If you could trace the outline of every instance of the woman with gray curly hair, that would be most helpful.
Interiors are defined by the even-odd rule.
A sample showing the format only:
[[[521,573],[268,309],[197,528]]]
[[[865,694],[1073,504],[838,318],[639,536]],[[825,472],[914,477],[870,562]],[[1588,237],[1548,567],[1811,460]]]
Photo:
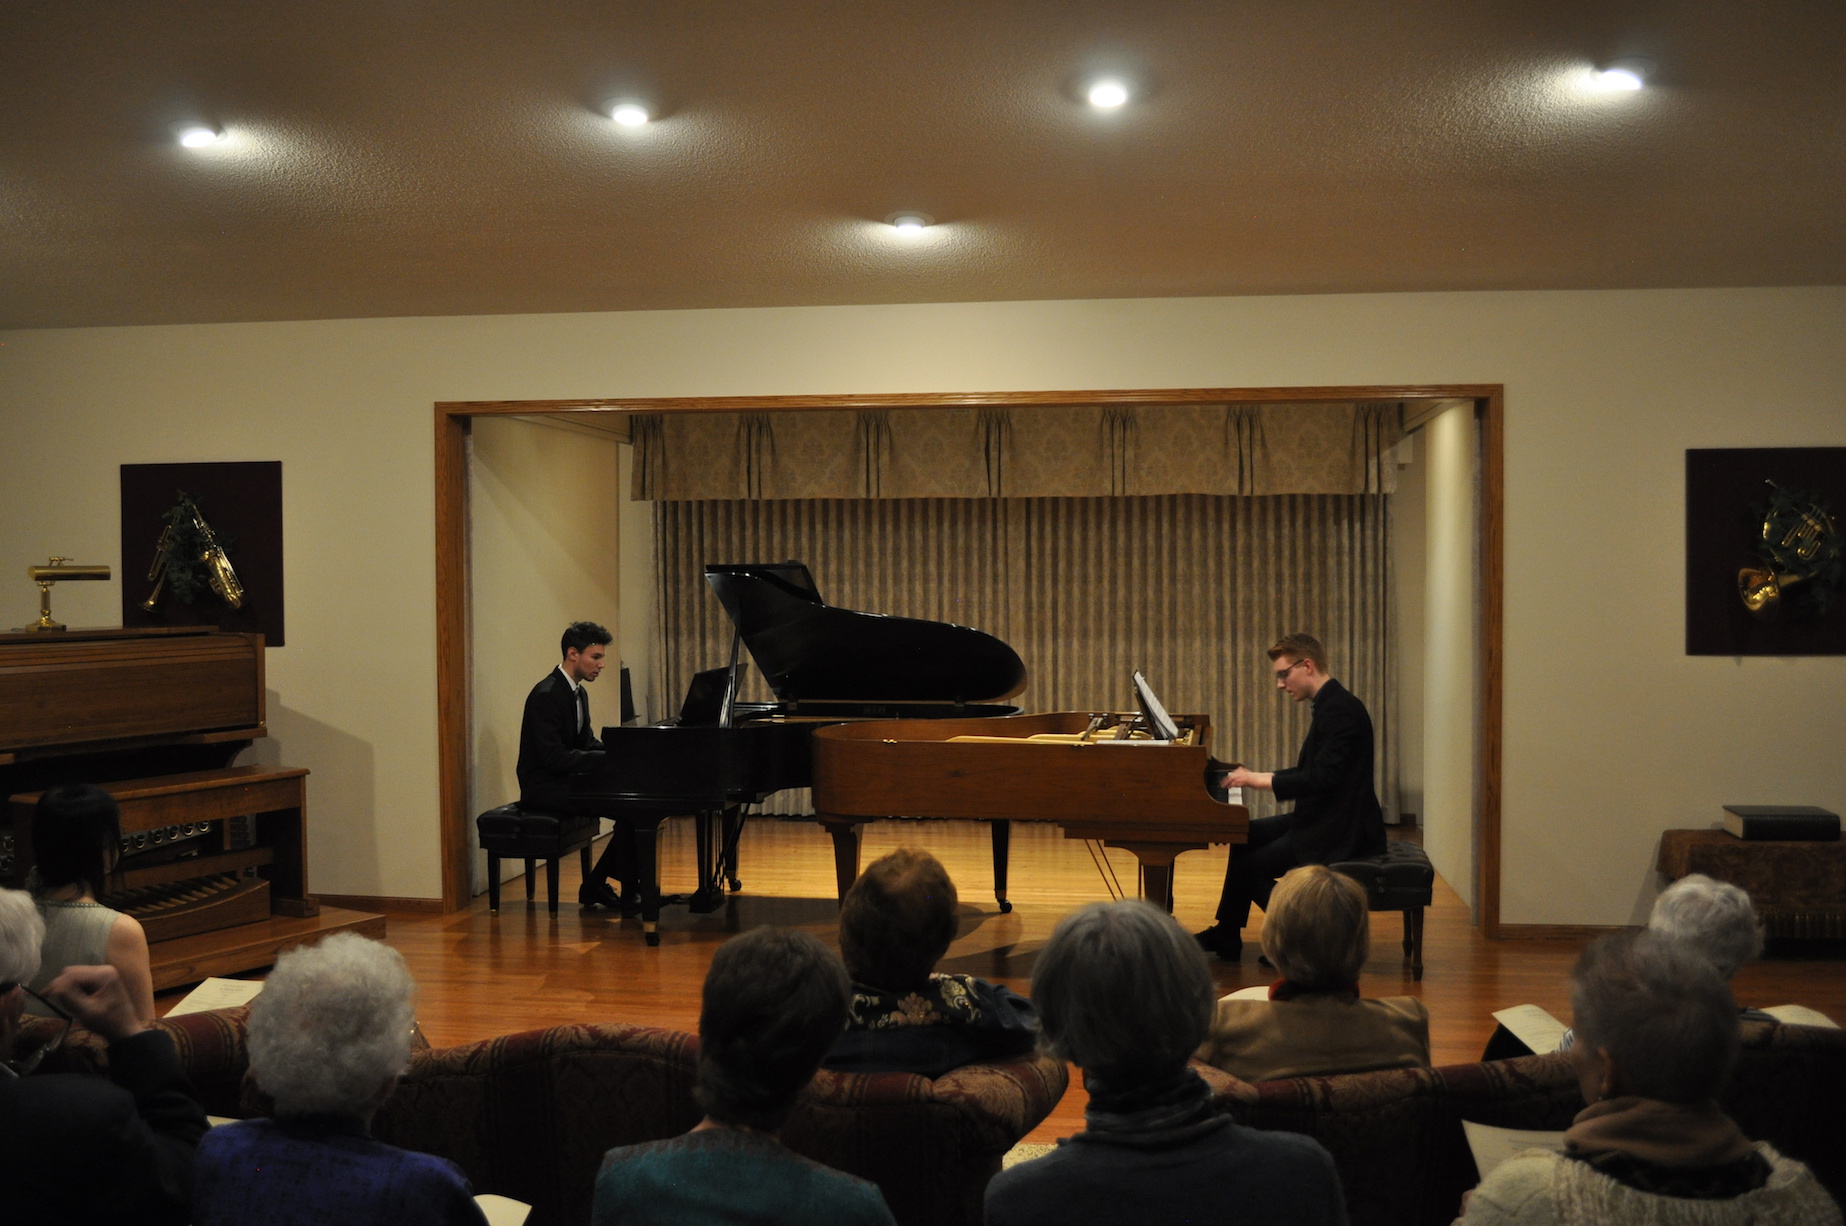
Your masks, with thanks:
[[[1215,991],[1204,951],[1172,917],[1142,900],[1085,906],[1060,922],[1035,963],[1032,986],[1046,1048],[1082,1068],[1087,1095],[1086,1128],[1045,1157],[1017,1164],[994,1177],[984,1198],[988,1226],[1061,1226],[1070,1222],[1264,1223],[1270,1226],[1344,1226],[1346,1210],[1333,1160],[1317,1140],[1293,1133],[1251,1130],[1214,1111],[1209,1087],[1187,1063],[1212,1021]]]
[[[369,1136],[369,1123],[408,1064],[414,1027],[413,982],[398,951],[355,934],[344,933],[282,955],[250,1010],[247,1043],[251,1075],[275,1105],[274,1118],[243,1121],[216,1129],[200,1144],[195,1171],[194,1226],[304,1226],[332,1221],[351,1226],[482,1226],[485,1220],[461,1171],[447,1160],[382,1144]]]

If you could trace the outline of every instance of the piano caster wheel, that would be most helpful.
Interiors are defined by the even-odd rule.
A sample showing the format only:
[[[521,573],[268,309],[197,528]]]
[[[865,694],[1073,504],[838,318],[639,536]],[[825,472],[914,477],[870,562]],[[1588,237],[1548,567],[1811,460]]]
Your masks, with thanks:
[[[728,879],[728,887],[731,892],[735,893],[741,891],[741,881],[734,877]]]
[[[997,902],[1001,914],[1010,914],[1013,909],[1013,905],[1009,900],[1002,899]]]
[[[643,934],[645,942],[648,947],[658,947],[660,943],[660,937],[658,932],[647,932]]]

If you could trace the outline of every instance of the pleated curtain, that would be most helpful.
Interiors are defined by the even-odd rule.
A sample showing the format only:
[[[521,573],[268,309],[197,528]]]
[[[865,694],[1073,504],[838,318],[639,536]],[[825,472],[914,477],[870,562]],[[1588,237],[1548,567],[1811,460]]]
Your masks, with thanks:
[[[807,563],[828,605],[974,626],[1009,642],[1028,666],[1028,689],[1013,701],[1026,711],[1134,709],[1130,670],[1141,668],[1171,711],[1209,714],[1214,755],[1265,770],[1293,764],[1311,712],[1277,692],[1264,651],[1280,634],[1307,630],[1327,644],[1331,673],[1366,702],[1376,727],[1378,792],[1389,820],[1396,820],[1398,769],[1390,498],[1385,492],[1388,458],[1373,450],[1358,493],[1192,494],[1009,498],[738,498],[659,501],[654,505],[662,693],[682,695],[693,672],[727,662],[733,628],[701,578],[705,563],[798,560]],[[801,813],[810,809],[805,791],[767,802],[768,812]],[[1272,797],[1255,794],[1253,815],[1274,812]],[[746,697],[769,698],[754,668]],[[1377,441],[1387,448],[1398,436],[1387,431]]]

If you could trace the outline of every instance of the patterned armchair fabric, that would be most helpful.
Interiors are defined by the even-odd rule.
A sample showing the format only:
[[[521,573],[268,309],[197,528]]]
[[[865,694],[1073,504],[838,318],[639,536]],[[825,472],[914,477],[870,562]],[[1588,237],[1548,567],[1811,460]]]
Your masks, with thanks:
[[[1581,1093],[1567,1056],[1555,1054],[1431,1069],[1408,1069],[1247,1084],[1217,1070],[1195,1065],[1213,1086],[1216,1103],[1244,1125],[1311,1134],[1333,1153],[1354,1226],[1446,1226],[1456,1217],[1462,1193],[1479,1181],[1460,1123],[1464,1119],[1508,1128],[1562,1130],[1582,1107]],[[1772,1141],[1780,1151],[1807,1162],[1837,1199],[1846,1193],[1846,1032],[1746,1022],[1743,1058],[1722,1103],[1749,1138]]]
[[[698,1050],[696,1035],[630,1025],[576,1025],[512,1035],[420,1055],[374,1122],[373,1135],[389,1143],[451,1158],[466,1171],[479,1191],[504,1194],[534,1205],[533,1226],[588,1222],[596,1172],[606,1149],[683,1134],[702,1117],[691,1096]],[[979,1223],[982,1193],[1005,1152],[1050,1112],[1066,1089],[1067,1073],[1059,1062],[1041,1059],[971,1066],[936,1080],[907,1075],[817,1074],[783,1135],[792,1149],[879,1184],[899,1223]]]

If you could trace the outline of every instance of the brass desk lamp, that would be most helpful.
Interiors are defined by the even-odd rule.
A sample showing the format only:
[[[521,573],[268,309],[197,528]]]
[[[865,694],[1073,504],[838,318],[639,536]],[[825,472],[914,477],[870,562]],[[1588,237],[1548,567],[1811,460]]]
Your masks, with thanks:
[[[70,559],[52,555],[47,566],[29,566],[28,577],[41,588],[39,622],[22,629],[28,632],[64,631],[67,627],[51,618],[50,589],[55,582],[74,580],[107,580],[111,578],[110,566],[102,565],[65,565]]]

